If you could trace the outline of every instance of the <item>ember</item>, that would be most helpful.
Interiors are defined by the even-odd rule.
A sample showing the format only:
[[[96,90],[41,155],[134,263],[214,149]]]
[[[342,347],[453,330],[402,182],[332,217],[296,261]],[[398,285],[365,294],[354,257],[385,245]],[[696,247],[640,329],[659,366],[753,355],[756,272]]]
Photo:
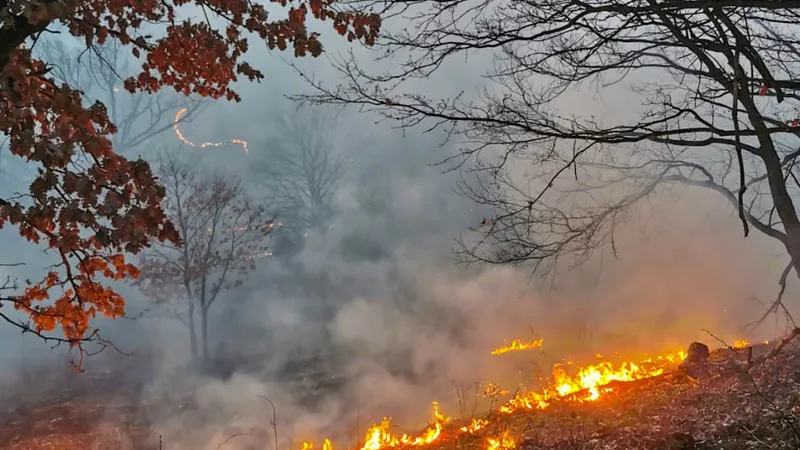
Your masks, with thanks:
[[[504,430],[500,436],[496,438],[487,438],[487,446],[488,450],[513,449],[516,445],[515,441],[509,434],[507,430]]]

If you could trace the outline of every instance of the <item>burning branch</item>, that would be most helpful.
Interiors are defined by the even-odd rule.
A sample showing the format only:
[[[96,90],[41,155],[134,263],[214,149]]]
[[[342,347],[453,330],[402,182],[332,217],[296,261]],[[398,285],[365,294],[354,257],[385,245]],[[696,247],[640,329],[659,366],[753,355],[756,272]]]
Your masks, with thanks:
[[[537,348],[541,348],[543,344],[543,339],[528,341],[519,340],[515,339],[511,343],[498,348],[492,351],[490,355],[500,355],[512,352],[524,351]]]

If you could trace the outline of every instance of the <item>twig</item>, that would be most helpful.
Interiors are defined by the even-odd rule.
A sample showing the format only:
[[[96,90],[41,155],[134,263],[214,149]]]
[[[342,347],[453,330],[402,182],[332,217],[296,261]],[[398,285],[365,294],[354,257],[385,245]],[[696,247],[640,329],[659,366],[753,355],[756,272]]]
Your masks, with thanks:
[[[456,390],[457,398],[459,405],[459,413],[462,417],[464,414],[464,399],[463,390],[461,386],[455,381],[453,381],[454,389]]]
[[[702,331],[708,334],[728,349],[736,351],[737,349],[730,345],[722,339],[717,336],[709,330],[707,329],[702,329]]]
[[[218,450],[225,445],[230,441],[235,438],[237,437],[251,435],[251,433],[241,432],[237,433],[235,433],[230,436],[224,441],[217,446],[217,450]]]
[[[271,405],[273,413],[273,417],[271,421],[271,425],[273,425],[275,450],[278,450],[278,436],[277,415],[276,408],[274,402],[270,399],[264,396],[261,396],[262,399],[266,401]]]
[[[785,337],[770,351],[766,354],[760,357],[753,362],[753,367],[754,367],[775,356],[787,345],[795,338],[800,334],[800,328],[795,328]]]
[[[771,313],[776,313],[779,307],[782,308],[788,320],[794,328],[798,328],[791,314],[783,303],[782,298],[786,289],[788,274],[790,273],[793,266],[793,262],[791,259],[784,269],[778,283],[780,287],[776,299],[759,319],[749,324],[745,327],[745,330],[753,331],[765,321]]]

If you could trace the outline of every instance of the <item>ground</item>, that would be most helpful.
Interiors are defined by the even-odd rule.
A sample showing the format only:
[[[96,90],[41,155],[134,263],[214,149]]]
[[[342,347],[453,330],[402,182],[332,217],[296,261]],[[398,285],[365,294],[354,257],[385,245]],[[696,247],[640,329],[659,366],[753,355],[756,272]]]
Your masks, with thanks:
[[[774,357],[748,371],[726,362],[745,358],[740,352],[716,351],[716,359],[722,361],[708,378],[697,379],[674,372],[654,378],[627,383],[617,383],[597,401],[582,403],[558,402],[543,410],[518,411],[510,414],[496,413],[484,418],[490,423],[472,434],[458,431],[469,419],[449,422],[438,439],[427,447],[433,449],[486,449],[489,438],[508,434],[507,445],[523,450],[578,449],[784,449],[800,449],[800,362],[800,345],[792,342]],[[159,449],[158,437],[138,410],[141,406],[129,400],[136,397],[136,385],[113,373],[69,374],[70,389],[46,390],[37,387],[53,384],[44,379],[27,381],[26,388],[4,390],[4,409],[0,414],[0,448],[14,450]],[[769,350],[769,346],[761,345],[752,351],[757,356]],[[263,448],[272,448],[271,439],[267,439]],[[164,443],[164,449],[173,448]]]

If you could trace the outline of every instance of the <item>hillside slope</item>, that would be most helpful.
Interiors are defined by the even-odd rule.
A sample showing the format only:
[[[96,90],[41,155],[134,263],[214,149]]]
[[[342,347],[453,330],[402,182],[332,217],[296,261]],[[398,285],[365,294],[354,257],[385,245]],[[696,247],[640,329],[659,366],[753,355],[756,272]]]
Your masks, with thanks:
[[[605,385],[601,397],[591,401],[555,399],[545,408],[518,408],[506,413],[497,411],[485,417],[456,420],[442,418],[440,426],[428,428],[421,436],[435,437],[424,441],[400,443],[393,448],[413,447],[421,449],[487,449],[516,448],[520,450],[648,449],[800,449],[800,349],[800,345],[792,342],[774,357],[747,372],[729,362],[743,357],[738,351],[720,350],[712,353],[718,362],[707,377],[696,379],[675,371],[630,382],[614,382]],[[133,386],[114,386],[120,378],[76,375],[71,390],[49,393],[40,389],[37,398],[5,409],[0,415],[0,448],[14,450],[156,449],[160,446],[153,426],[142,419]],[[358,442],[355,446],[372,450],[393,446],[376,435],[372,441]],[[762,344],[753,349],[753,354],[764,354],[770,347]],[[572,398],[584,398],[586,393],[576,392]],[[262,448],[273,448],[271,437]],[[164,442],[163,449],[175,448]]]

